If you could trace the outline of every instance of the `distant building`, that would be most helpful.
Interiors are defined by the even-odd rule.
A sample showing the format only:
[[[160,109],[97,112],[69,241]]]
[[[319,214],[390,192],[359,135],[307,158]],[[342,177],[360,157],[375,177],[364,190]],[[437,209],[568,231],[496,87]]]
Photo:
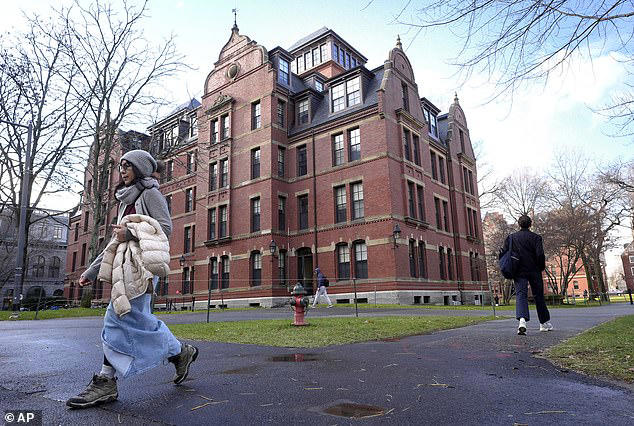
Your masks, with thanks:
[[[63,295],[64,281],[64,267],[66,259],[68,236],[68,214],[53,210],[39,209],[32,213],[28,241],[27,256],[25,260],[25,273],[23,283],[23,294],[26,299],[35,298],[42,297]],[[14,209],[6,206],[0,210],[0,293],[2,297],[0,304],[0,309],[8,309],[13,302],[13,297],[19,295],[19,289],[15,284],[15,272],[17,256],[17,222],[18,218]]]
[[[623,266],[624,274],[624,278],[627,289],[628,289],[634,292],[634,240],[630,243],[625,245],[623,253],[621,254],[621,258]]]

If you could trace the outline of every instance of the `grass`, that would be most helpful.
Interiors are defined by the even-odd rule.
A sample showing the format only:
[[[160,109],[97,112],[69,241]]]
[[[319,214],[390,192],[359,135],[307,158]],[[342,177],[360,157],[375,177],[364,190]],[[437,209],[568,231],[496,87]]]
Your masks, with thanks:
[[[308,318],[309,326],[303,327],[291,326],[291,319],[273,320],[259,320],[224,322],[220,323],[174,324],[168,326],[177,337],[196,340],[204,340],[220,342],[263,345],[285,347],[299,347],[308,348],[394,338],[430,333],[435,331],[466,326],[494,319],[492,316],[472,317],[455,317],[439,316],[417,317],[389,316],[387,317],[341,318]]]
[[[634,384],[634,332],[634,314],[616,319],[593,328],[558,345],[546,351],[545,355],[554,362],[564,367],[590,375],[604,377]]]
[[[41,310],[38,314],[38,319],[51,319],[62,318],[77,317],[100,316],[104,316],[106,309],[104,308],[68,308],[70,309],[48,310]],[[36,311],[24,311],[19,313],[19,317],[18,320],[31,320],[35,319]],[[9,316],[14,312],[10,311],[0,311],[0,321],[9,320]]]

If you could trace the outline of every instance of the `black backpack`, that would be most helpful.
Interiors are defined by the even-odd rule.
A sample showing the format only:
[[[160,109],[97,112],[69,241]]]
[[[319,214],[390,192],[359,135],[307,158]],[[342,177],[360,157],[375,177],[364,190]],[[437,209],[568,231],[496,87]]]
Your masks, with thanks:
[[[323,286],[327,287],[329,286],[329,282],[327,278],[324,278],[323,282]]]
[[[516,251],[513,250],[513,239],[511,235],[509,238],[509,247],[507,251],[500,257],[499,262],[499,266],[502,273],[504,277],[508,279],[512,279],[516,277],[518,271],[519,265],[519,257]]]

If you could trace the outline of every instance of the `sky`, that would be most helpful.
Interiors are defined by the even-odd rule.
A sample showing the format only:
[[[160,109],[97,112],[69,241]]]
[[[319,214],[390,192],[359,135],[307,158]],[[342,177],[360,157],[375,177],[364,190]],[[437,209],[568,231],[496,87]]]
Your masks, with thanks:
[[[535,84],[516,92],[513,97],[505,96],[487,104],[495,83],[486,76],[475,74],[463,85],[456,74],[457,69],[450,65],[460,46],[454,32],[442,27],[422,32],[415,37],[413,30],[393,20],[407,1],[397,0],[322,1],[260,0],[152,0],[144,27],[146,38],[157,43],[172,34],[176,35],[176,45],[191,69],[165,82],[160,95],[178,105],[193,97],[200,98],[205,78],[212,69],[222,47],[229,38],[234,17],[231,10],[237,7],[237,23],[241,32],[270,50],[277,46],[287,48],[299,39],[324,26],[332,29],[368,58],[368,69],[379,66],[386,60],[399,34],[414,69],[420,96],[425,96],[446,113],[456,93],[465,112],[472,141],[481,145],[482,157],[494,172],[494,176],[501,177],[526,166],[543,169],[549,165],[554,153],[560,150],[577,149],[589,156],[596,168],[602,162],[618,159],[626,160],[634,158],[634,145],[630,139],[612,137],[604,118],[591,111],[609,102],[612,90],[622,87],[626,72],[616,53],[606,52],[592,60],[575,60],[565,72],[553,74],[547,84]],[[0,32],[21,28],[22,13],[46,15],[51,4],[64,3],[39,0],[3,0],[0,18]],[[77,194],[67,194],[47,203],[58,208],[69,208],[78,202]],[[608,274],[618,264],[612,251],[608,256]],[[623,242],[632,235],[623,227]],[[415,20],[408,12],[400,20]],[[145,131],[142,124],[134,130]]]

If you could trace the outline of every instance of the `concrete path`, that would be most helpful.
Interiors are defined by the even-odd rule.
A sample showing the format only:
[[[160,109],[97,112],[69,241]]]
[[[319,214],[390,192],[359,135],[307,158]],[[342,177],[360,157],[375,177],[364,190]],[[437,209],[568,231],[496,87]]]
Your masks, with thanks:
[[[63,401],[81,391],[101,365],[100,317],[38,321],[0,322],[0,411],[11,409],[43,410],[44,424],[261,424],[265,423],[326,425],[355,423],[512,425],[518,424],[587,424],[634,425],[634,395],[631,389],[559,369],[538,356],[543,349],[593,326],[621,315],[634,314],[634,307],[628,304],[613,304],[595,308],[553,310],[554,332],[539,334],[537,321],[529,322],[529,336],[516,336],[514,320],[499,320],[454,330],[396,340],[308,349],[274,348],[249,345],[195,342],[201,353],[183,386],[172,385],[173,366],[165,365],[143,375],[119,382],[119,401],[100,408],[67,411]],[[290,317],[287,310],[249,310],[211,314],[214,321]],[[401,309],[360,314],[435,315],[478,315],[480,311],[449,311]],[[360,420],[340,415],[361,409],[350,404],[377,406],[385,414]],[[162,315],[166,322],[204,321],[206,314]],[[319,308],[310,315],[354,315],[354,309]],[[500,311],[504,315],[513,315],[511,311]]]

